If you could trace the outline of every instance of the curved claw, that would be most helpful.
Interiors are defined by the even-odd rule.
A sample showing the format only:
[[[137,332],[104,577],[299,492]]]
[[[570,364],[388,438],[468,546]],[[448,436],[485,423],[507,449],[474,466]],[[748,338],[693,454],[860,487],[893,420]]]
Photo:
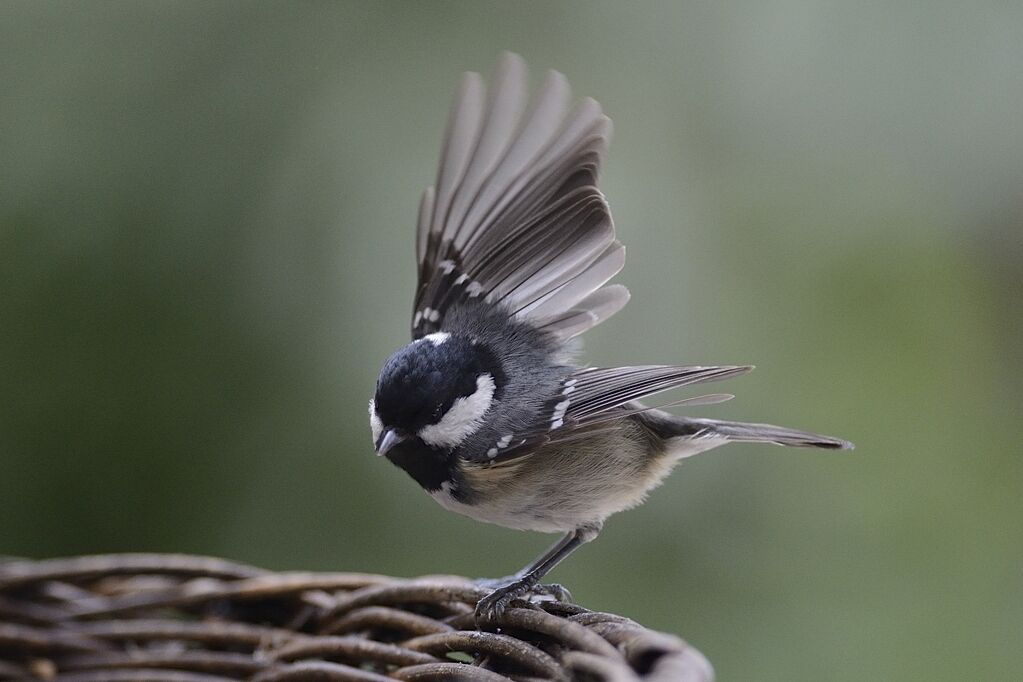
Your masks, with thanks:
[[[495,589],[478,601],[475,611],[475,618],[478,623],[492,622],[501,619],[511,602],[517,599],[535,594],[547,596],[562,602],[571,602],[572,598],[570,592],[560,584],[536,584],[526,579],[505,579],[475,581],[477,585]]]
[[[478,601],[475,611],[475,620],[479,623],[495,622],[501,619],[512,601],[529,593],[533,586],[524,581],[519,580],[496,589]]]
[[[550,597],[558,601],[568,603],[573,603],[573,598],[569,590],[562,585],[555,583],[549,584],[538,584],[531,590],[535,594],[542,594]]]

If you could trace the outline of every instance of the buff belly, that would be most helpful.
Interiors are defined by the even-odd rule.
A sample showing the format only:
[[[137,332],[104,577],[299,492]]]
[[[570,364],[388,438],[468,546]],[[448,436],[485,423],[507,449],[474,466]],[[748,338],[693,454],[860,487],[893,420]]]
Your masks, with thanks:
[[[509,469],[467,464],[462,467],[463,480],[479,502],[472,504],[461,502],[452,495],[451,484],[447,483],[430,495],[446,509],[481,521],[515,529],[550,533],[570,531],[588,524],[601,523],[612,514],[637,506],[663,481],[679,460],[723,443],[718,441],[675,438],[661,442],[651,441],[650,436],[637,425],[631,424],[610,435],[605,431],[591,438],[575,440],[568,444],[548,446],[526,456]]]

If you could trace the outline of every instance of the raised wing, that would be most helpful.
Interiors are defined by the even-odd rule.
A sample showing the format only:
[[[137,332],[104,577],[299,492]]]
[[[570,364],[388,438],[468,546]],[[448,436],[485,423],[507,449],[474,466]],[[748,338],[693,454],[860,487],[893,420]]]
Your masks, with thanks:
[[[651,408],[635,404],[637,400],[676,388],[729,378],[752,371],[752,366],[680,366],[653,365],[609,368],[586,368],[578,370],[563,381],[560,392],[546,403],[535,421],[516,433],[504,435],[487,453],[487,459],[495,463],[506,462],[548,443],[568,441],[589,434],[602,423],[613,421]],[[678,401],[705,404],[725,401],[733,397],[726,394],[715,394]]]
[[[611,123],[594,100],[586,99],[569,112],[570,89],[563,75],[552,70],[527,110],[526,66],[518,55],[506,53],[499,62],[489,96],[478,73],[467,73],[462,80],[449,118],[436,184],[425,191],[420,206],[417,234],[418,283],[411,326],[414,339],[439,330],[448,307],[461,300],[478,297],[565,340],[581,333],[618,311],[629,299],[628,291],[621,285],[603,286],[624,265],[624,247],[615,239],[613,223],[604,197],[596,187],[600,163],[610,137]]]

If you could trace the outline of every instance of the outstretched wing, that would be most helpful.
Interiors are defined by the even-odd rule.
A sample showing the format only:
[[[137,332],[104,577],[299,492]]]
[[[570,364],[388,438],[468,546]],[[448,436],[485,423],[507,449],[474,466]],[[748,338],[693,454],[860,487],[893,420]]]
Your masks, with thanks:
[[[489,95],[478,73],[467,73],[462,80],[449,118],[436,184],[425,191],[420,206],[417,233],[418,283],[413,313],[412,335],[415,339],[438,330],[450,305],[468,298],[480,298],[564,340],[581,333],[618,311],[628,301],[628,291],[621,285],[603,286],[624,265],[624,248],[616,239],[608,206],[596,186],[600,163],[610,137],[611,123],[594,100],[586,99],[569,111],[570,89],[563,75],[552,70],[527,111],[526,67],[518,55],[506,53],[498,64]]]
[[[487,452],[487,460],[495,463],[508,462],[545,444],[568,441],[589,434],[602,423],[609,422],[649,409],[634,402],[646,397],[680,387],[725,379],[752,371],[752,366],[682,366],[653,365],[607,368],[586,368],[578,370],[562,381],[560,392],[548,401],[533,422],[515,433],[503,435]],[[730,394],[717,394],[680,401],[706,404],[731,399]]]

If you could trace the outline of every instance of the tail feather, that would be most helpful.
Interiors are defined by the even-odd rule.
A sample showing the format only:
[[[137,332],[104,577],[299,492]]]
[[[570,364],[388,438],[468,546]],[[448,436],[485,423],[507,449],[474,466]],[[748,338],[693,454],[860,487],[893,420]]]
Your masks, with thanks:
[[[766,424],[680,417],[658,409],[650,409],[636,413],[635,417],[655,434],[664,439],[678,439],[676,445],[685,445],[685,451],[690,454],[707,450],[729,442],[761,442],[793,447],[811,447],[848,450],[854,448],[853,444],[845,440],[809,432]]]
[[[707,419],[680,419],[691,428],[689,434],[677,434],[696,437],[707,436],[721,436],[732,442],[760,442],[793,447],[813,447],[829,449],[853,449],[853,444],[845,440],[809,432],[766,424],[723,421]]]

